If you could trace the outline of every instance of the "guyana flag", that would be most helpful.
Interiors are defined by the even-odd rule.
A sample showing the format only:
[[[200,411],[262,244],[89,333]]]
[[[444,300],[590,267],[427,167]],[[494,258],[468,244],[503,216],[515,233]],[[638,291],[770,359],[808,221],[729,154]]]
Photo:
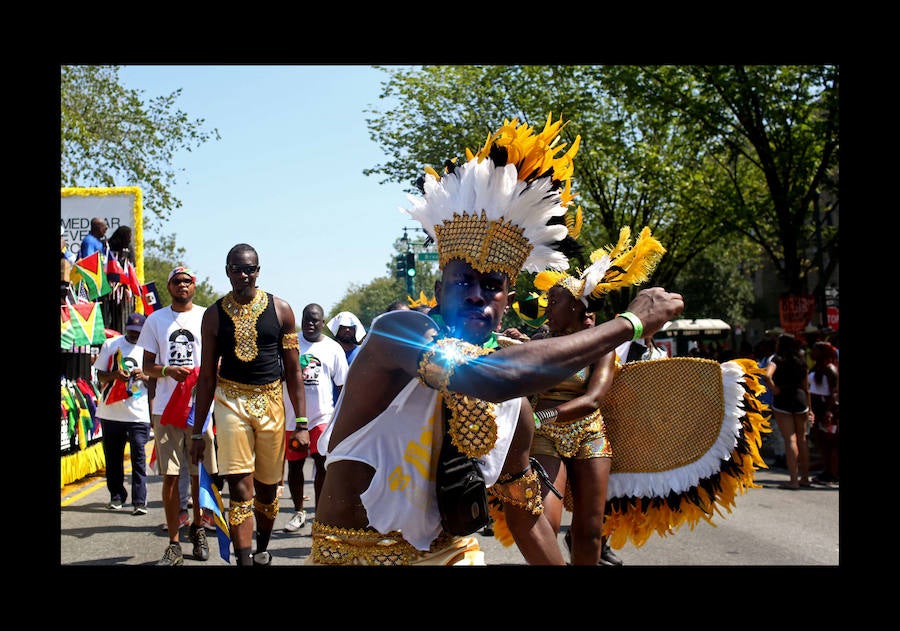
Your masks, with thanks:
[[[101,251],[97,251],[92,254],[75,262],[74,267],[77,272],[80,279],[85,285],[90,299],[95,300],[111,291],[111,287],[107,276],[107,272],[105,262],[105,257]]]
[[[61,313],[61,339],[60,348],[66,350],[71,349],[75,344],[75,334],[71,320],[71,316],[69,311],[68,304],[60,307]]]
[[[104,322],[101,310],[96,302],[80,302],[68,305],[71,326],[74,337],[73,344],[78,345],[98,345],[103,343],[106,339]]]

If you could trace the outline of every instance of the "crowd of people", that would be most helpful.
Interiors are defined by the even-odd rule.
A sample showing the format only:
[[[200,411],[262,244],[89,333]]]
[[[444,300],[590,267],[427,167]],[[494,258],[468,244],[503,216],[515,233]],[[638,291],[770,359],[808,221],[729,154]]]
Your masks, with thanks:
[[[208,308],[192,304],[197,274],[182,265],[171,270],[167,283],[172,306],[129,318],[125,336],[104,345],[98,379],[110,390],[120,382],[141,393],[104,410],[104,423],[122,424],[109,432],[108,459],[120,462],[126,439],[142,454],[151,426],[156,442],[169,540],[158,565],[182,565],[179,476],[187,468],[194,515],[189,530],[195,560],[210,558],[199,494],[199,467],[228,489],[227,521],[236,566],[269,566],[274,561],[268,550],[286,473],[294,512],[284,531],[297,532],[306,525],[304,463],[312,457],[315,493],[309,565],[477,565],[486,563],[474,532],[489,522],[482,508],[488,506],[500,538],[516,545],[528,564],[623,565],[610,546],[607,497],[620,446],[606,420],[618,418],[613,390],[620,373],[661,379],[665,351],[655,347],[652,336],[685,309],[682,295],[655,286],[638,291],[624,312],[602,323],[594,315],[608,292],[647,283],[665,249],[644,227],[632,244],[630,229],[623,228],[615,245],[593,250],[582,272],[586,248],[579,241],[570,185],[578,138],[566,152],[555,141],[564,122],[549,117],[542,131],[508,120],[467,163],[449,164],[443,175],[427,168],[409,214],[437,244],[440,274],[430,304],[394,302],[366,328],[352,312],[341,312],[326,323],[323,307],[311,302],[303,307],[299,327],[290,304],[256,285],[262,268],[256,248],[241,242],[227,251],[224,268],[232,289]],[[833,448],[821,480],[837,479],[837,367],[827,349],[817,348],[812,371],[784,335],[765,369],[702,359],[705,380],[762,381],[772,390],[774,415],[785,438],[792,489],[810,483],[805,423],[813,421]],[[734,440],[717,451],[705,473],[676,489],[666,470],[655,473],[650,486],[639,479],[624,497],[618,484],[615,511],[619,542],[638,536],[627,525],[645,518],[651,495],[641,495],[640,487],[685,502],[706,479],[734,490],[748,486],[758,445],[761,410],[751,401],[731,431]],[[515,300],[515,279],[522,270],[535,273],[535,285],[547,298],[545,331],[530,338],[519,331],[501,331],[501,320]],[[476,484],[467,488],[464,507],[445,500],[452,492],[441,464],[448,445],[472,468]],[[135,514],[146,514],[146,467],[139,457],[134,464],[131,496]],[[111,507],[122,507],[128,496],[120,468],[112,467],[108,479]],[[754,389],[727,388],[721,405],[730,409],[748,401]],[[558,544],[563,510],[572,511],[567,560]],[[710,515],[725,498],[713,496],[700,511]],[[633,442],[622,440],[621,449],[634,451]],[[109,364],[116,353],[129,360]],[[106,229],[98,224],[90,242]]]

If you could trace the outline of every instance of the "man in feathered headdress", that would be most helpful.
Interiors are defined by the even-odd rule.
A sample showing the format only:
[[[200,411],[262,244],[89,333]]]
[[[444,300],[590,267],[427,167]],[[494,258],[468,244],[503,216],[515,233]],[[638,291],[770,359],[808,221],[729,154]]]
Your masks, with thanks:
[[[406,210],[437,243],[441,276],[434,289],[440,315],[408,310],[390,311],[375,318],[353,364],[332,422],[318,442],[319,451],[326,454],[327,473],[313,528],[310,563],[347,565],[484,564],[476,538],[454,532],[438,505],[436,477],[441,450],[450,445],[475,463],[490,493],[502,499],[508,528],[528,564],[565,564],[555,534],[542,512],[540,482],[528,456],[535,425],[533,411],[525,395],[545,389],[626,341],[654,331],[683,311],[682,297],[657,287],[641,291],[623,316],[566,337],[504,346],[495,332],[512,297],[515,279],[521,270],[566,269],[573,240],[570,233],[580,220],[580,212],[570,213],[573,160],[580,138],[564,153],[558,135],[564,124],[549,117],[541,132],[514,119],[490,134],[482,148],[459,166],[450,161],[443,176],[429,167],[420,183],[423,197],[409,197],[414,208]]]

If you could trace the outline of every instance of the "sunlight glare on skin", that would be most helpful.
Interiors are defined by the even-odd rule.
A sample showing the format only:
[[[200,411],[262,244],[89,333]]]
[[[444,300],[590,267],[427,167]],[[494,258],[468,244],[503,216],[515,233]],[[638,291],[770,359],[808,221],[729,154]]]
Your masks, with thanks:
[[[496,370],[510,369],[512,365],[506,361],[498,358],[492,353],[476,357],[465,358],[459,347],[449,346],[438,350],[436,354],[445,365],[465,363],[480,364],[491,367]],[[437,338],[437,335],[427,342],[416,341],[408,337],[373,330],[371,334],[385,337],[409,346],[417,348],[420,353],[429,348]]]

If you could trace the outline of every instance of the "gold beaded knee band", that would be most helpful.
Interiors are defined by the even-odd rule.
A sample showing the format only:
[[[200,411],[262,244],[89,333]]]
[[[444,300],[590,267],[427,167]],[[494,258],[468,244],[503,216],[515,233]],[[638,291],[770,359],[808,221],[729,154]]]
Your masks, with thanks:
[[[295,331],[294,333],[285,334],[282,339],[282,345],[284,349],[294,349],[299,350],[299,339],[298,335]]]
[[[507,474],[501,476],[498,480],[488,491],[505,503],[509,503],[523,508],[536,516],[543,512],[543,507],[539,481],[537,473],[532,469],[523,475],[515,476]]]
[[[279,511],[279,501],[277,496],[272,503],[264,504],[254,497],[254,509],[274,521]]]
[[[229,524],[232,526],[238,526],[253,514],[252,508],[253,500],[239,501],[231,500],[229,507]]]

